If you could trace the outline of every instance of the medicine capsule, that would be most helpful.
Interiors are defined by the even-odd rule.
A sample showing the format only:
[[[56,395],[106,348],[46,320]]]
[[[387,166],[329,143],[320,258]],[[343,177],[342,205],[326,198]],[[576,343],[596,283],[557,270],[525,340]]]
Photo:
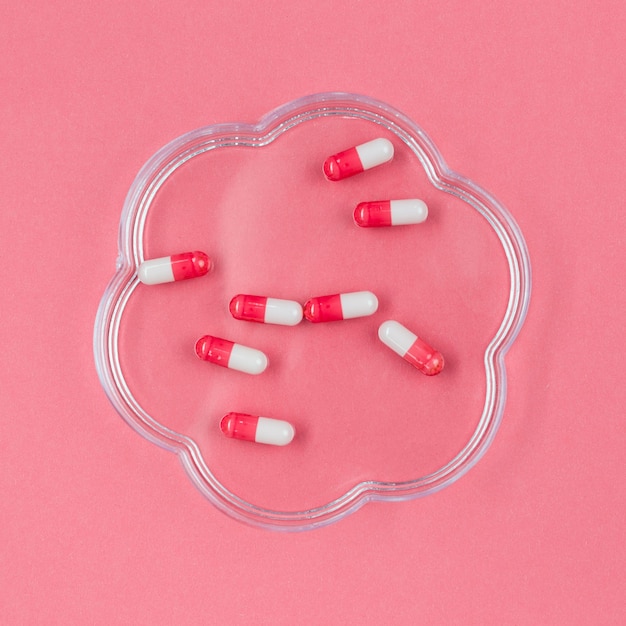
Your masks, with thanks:
[[[268,358],[264,353],[258,350],[248,347],[223,339],[208,335],[205,335],[196,342],[195,349],[197,355],[200,359],[231,369],[254,375],[261,374],[266,368],[268,364]]]
[[[383,137],[373,140],[328,157],[323,164],[323,170],[327,179],[331,181],[338,181],[385,163],[391,160],[394,155],[394,148],[392,143]]]
[[[231,314],[235,319],[270,324],[293,326],[298,324],[302,321],[303,313],[301,304],[294,301],[258,296],[239,294],[230,301],[229,308]]]
[[[305,303],[304,310],[304,315],[306,319],[314,323],[335,321],[367,316],[374,314],[378,308],[378,299],[371,291],[361,291],[311,298]]]
[[[202,276],[208,273],[211,267],[211,261],[205,253],[200,251],[194,251],[144,261],[140,265],[138,269],[138,276],[140,281],[147,285],[152,285],[183,280]]]
[[[444,366],[444,360],[441,354],[420,339],[412,332],[396,321],[386,321],[379,327],[378,336],[383,343],[427,376],[432,376],[441,372]]]
[[[363,227],[377,227],[407,225],[420,223],[426,220],[428,213],[427,205],[422,201],[418,199],[407,199],[403,200],[392,200],[363,202],[357,205],[354,211],[354,220],[357,225]]]
[[[226,437],[259,443],[281,446],[287,445],[293,440],[295,433],[295,429],[289,422],[265,417],[251,415],[243,413],[230,412],[223,417],[220,423],[220,428]]]

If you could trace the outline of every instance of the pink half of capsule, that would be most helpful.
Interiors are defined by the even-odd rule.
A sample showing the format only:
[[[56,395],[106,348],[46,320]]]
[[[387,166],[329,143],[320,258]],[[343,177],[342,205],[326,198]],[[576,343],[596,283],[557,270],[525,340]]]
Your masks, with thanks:
[[[257,375],[262,373],[267,367],[269,361],[266,355],[260,351],[231,341],[208,335],[205,335],[196,341],[195,349],[196,355],[202,360],[224,367],[250,374]]]
[[[302,320],[303,315],[302,306],[298,302],[261,296],[247,295],[239,294],[230,301],[229,308],[231,314],[235,319],[260,323],[283,325],[292,326],[299,324]]]
[[[220,423],[220,429],[227,437],[246,441],[281,446],[289,444],[295,436],[295,428],[287,421],[242,413],[230,412],[223,417]]]
[[[326,177],[329,181],[338,181],[383,164],[391,160],[394,155],[394,148],[392,143],[388,139],[382,138],[378,138],[371,141],[364,143],[328,157],[323,164],[323,170]]]
[[[427,376],[433,376],[440,373],[444,366],[443,356],[412,332],[398,322],[390,320],[385,322],[379,327],[378,336],[383,343]]]
[[[354,220],[357,225],[361,227],[379,227],[417,224],[425,221],[428,215],[427,205],[422,201],[418,199],[405,199],[403,200],[391,200],[363,202],[357,205],[354,212]]]
[[[304,315],[307,320],[315,323],[336,321],[367,316],[374,314],[378,308],[378,299],[371,291],[361,291],[359,292],[354,292],[317,297],[309,299],[305,304],[304,309]]]
[[[138,268],[138,275],[139,279],[143,284],[152,285],[184,280],[203,276],[208,273],[211,268],[211,260],[204,252],[198,251],[193,251],[144,261]]]

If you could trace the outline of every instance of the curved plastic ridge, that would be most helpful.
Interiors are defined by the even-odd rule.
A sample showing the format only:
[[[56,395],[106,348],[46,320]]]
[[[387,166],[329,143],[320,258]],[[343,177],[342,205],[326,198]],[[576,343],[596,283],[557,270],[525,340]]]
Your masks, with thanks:
[[[106,394],[117,411],[140,435],[160,446],[178,454],[185,470],[198,489],[217,507],[232,517],[256,526],[279,530],[299,531],[314,528],[340,520],[371,500],[407,500],[431,494],[453,483],[475,465],[491,444],[502,419],[506,399],[507,381],[504,358],[519,332],[526,316],[531,292],[531,273],[528,253],[521,231],[510,214],[494,197],[473,182],[449,169],[436,147],[423,130],[403,114],[387,104],[356,94],[333,92],[308,96],[284,105],[267,114],[256,124],[222,124],[197,129],[174,140],[152,156],[139,172],[127,195],[121,218],[117,270],[105,291],[97,313],[94,332],[94,352],[97,371]],[[337,116],[372,121],[393,133],[408,146],[420,161],[430,181],[436,188],[456,196],[479,212],[495,232],[504,250],[509,267],[510,285],[506,311],[496,335],[491,340],[484,354],[486,388],[484,408],[476,429],[464,448],[444,466],[430,474],[403,482],[363,481],[338,498],[314,509],[298,511],[280,511],[259,507],[242,499],[224,487],[208,468],[197,445],[192,439],[165,427],[149,415],[135,399],[125,381],[120,364],[118,338],[121,319],[126,303],[138,284],[137,269],[143,260],[143,235],[147,215],[156,193],[172,173],[189,160],[207,151],[235,145],[254,147],[265,146],[294,126],[322,116]]]

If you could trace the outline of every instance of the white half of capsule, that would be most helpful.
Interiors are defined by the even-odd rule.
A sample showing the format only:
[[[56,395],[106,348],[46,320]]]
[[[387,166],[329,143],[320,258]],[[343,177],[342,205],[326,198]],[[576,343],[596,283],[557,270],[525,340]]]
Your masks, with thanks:
[[[270,324],[275,324],[291,326],[299,324],[303,318],[303,309],[300,303],[289,300],[277,299],[268,297],[266,303],[264,317],[264,322]]]
[[[425,221],[428,216],[428,210],[427,206],[422,200],[416,199],[406,199],[402,200],[391,200],[390,204],[391,222],[392,226],[415,224]]]
[[[359,291],[361,292],[342,293],[340,296],[343,320],[348,319],[367,316],[374,314],[378,308],[378,300],[375,294],[369,291]]]
[[[142,262],[138,269],[138,276],[140,281],[144,284],[149,285],[154,285],[175,281],[171,260],[169,256],[149,260]]]
[[[355,147],[364,170],[369,169],[390,161],[394,155],[394,148],[392,143],[388,139],[382,138],[378,138]]]
[[[267,356],[259,350],[255,349],[235,343],[232,347],[228,362],[228,368],[250,374],[257,375],[262,373],[267,368],[269,361]]]
[[[289,422],[265,417],[259,417],[258,420],[255,435],[255,442],[260,443],[281,446],[287,445],[292,441],[295,435],[295,428]]]
[[[396,321],[391,320],[385,322],[379,327],[378,334],[380,341],[403,358],[405,355],[418,338],[415,334]]]

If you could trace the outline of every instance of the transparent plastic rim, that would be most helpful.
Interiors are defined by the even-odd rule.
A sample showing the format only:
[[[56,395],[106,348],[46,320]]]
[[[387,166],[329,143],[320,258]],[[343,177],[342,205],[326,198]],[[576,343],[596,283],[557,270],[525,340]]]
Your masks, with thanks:
[[[94,352],[97,371],[106,394],[117,411],[140,435],[160,446],[178,454],[185,470],[198,489],[217,507],[232,517],[256,526],[279,530],[299,531],[314,528],[340,520],[371,500],[402,501],[432,494],[456,481],[478,462],[492,442],[502,419],[506,399],[507,381],[504,357],[517,336],[526,316],[531,292],[531,275],[529,257],[521,231],[508,211],[491,195],[473,182],[449,169],[434,144],[420,127],[393,107],[365,96],[347,93],[331,92],[304,97],[282,106],[267,114],[256,124],[219,124],[197,129],[174,140],[157,152],[142,168],[129,190],[121,216],[117,270],[105,291],[97,313],[94,332]],[[172,174],[189,160],[208,151],[231,146],[263,147],[296,125],[324,116],[336,116],[373,122],[393,133],[410,148],[422,164],[431,183],[438,189],[457,197],[475,209],[495,232],[504,250],[509,267],[510,283],[508,302],[500,327],[485,351],[486,392],[483,410],[476,430],[461,451],[437,471],[415,479],[401,482],[364,481],[357,484],[341,496],[319,507],[298,511],[281,511],[259,507],[237,496],[222,485],[207,466],[198,446],[192,439],[163,426],[140,406],[125,381],[119,358],[119,329],[125,306],[138,284],[136,269],[143,260],[144,229],[148,212],[159,189]]]

